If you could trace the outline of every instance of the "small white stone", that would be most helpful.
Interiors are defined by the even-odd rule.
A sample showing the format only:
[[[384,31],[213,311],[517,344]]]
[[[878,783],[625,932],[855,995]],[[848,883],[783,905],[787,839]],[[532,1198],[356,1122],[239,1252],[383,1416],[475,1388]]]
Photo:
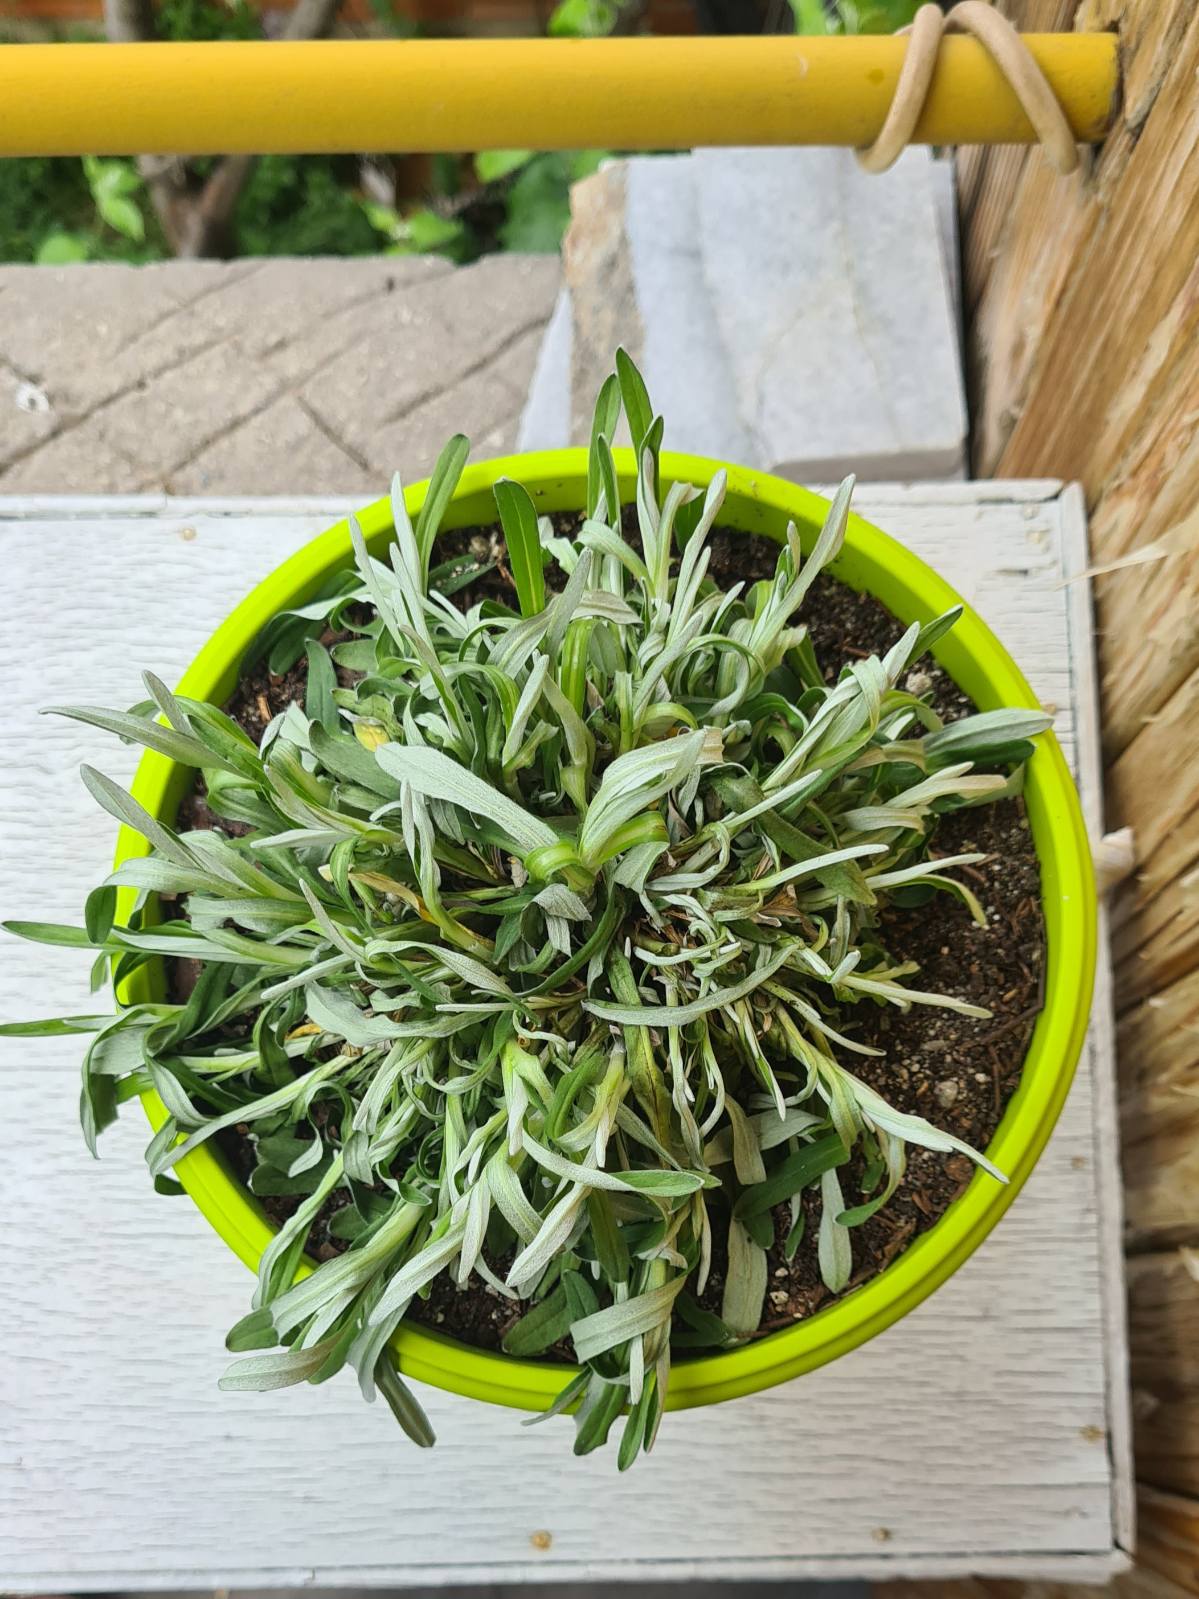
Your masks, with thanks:
[[[934,1092],[939,1104],[947,1108],[957,1102],[961,1092],[961,1086],[957,1078],[948,1078],[936,1084]]]
[[[22,381],[17,385],[14,395],[14,402],[18,410],[30,414],[46,414],[50,412],[51,406],[49,399],[43,390],[31,383]]]

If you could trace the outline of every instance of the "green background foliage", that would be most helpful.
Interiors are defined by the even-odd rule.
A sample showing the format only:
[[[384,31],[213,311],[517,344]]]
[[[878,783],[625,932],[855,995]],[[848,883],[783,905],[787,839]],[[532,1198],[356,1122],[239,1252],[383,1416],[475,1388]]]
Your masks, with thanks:
[[[492,151],[469,157],[437,157],[424,203],[399,210],[371,199],[364,191],[360,163],[352,156],[265,156],[257,164],[240,199],[232,226],[231,253],[236,256],[351,256],[378,253],[439,253],[463,263],[496,250],[536,253],[557,251],[568,220],[570,184],[594,171],[609,152]],[[139,263],[167,258],[171,253],[136,165],[128,160],[29,157],[0,161],[0,261],[61,265],[90,260]],[[245,0],[163,0],[155,11],[159,35],[167,41],[261,38],[260,14]],[[791,0],[795,30],[803,34],[889,32],[910,21],[919,0]],[[560,0],[547,25],[556,37],[592,37],[610,32],[619,18],[613,0]],[[389,0],[371,0],[379,24],[393,35],[411,36],[412,24],[395,13]],[[199,183],[212,162],[195,161],[188,165]]]

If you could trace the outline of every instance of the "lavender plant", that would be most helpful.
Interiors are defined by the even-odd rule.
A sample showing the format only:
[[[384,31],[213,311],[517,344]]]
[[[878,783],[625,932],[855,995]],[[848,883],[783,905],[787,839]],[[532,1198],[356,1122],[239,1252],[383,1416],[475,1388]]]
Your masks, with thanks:
[[[153,1088],[170,1114],[146,1152],[156,1187],[173,1189],[176,1163],[226,1128],[248,1128],[257,1152],[251,1190],[300,1198],[262,1257],[252,1307],[227,1338],[239,1354],[222,1386],[250,1390],[326,1380],[348,1363],[369,1400],[380,1391],[416,1443],[433,1437],[388,1348],[396,1327],[442,1273],[526,1305],[505,1347],[529,1357],[568,1341],[579,1363],[554,1408],[575,1410],[577,1453],[601,1445],[621,1417],[620,1468],[655,1440],[676,1346],[731,1347],[760,1327],[776,1207],[789,1206],[792,1252],[803,1224],[805,1189],[819,1187],[819,1271],[833,1293],[852,1277],[854,1228],[886,1203],[904,1176],[906,1147],[965,1150],[955,1137],[892,1107],[853,1068],[874,1050],[854,1040],[854,1007],[932,1005],[979,1017],[979,1008],[907,985],[916,964],[880,946],[878,915],[894,891],[919,884],[960,897],[980,922],[984,912],[953,870],[982,856],[930,857],[937,813],[1013,793],[1045,715],[1004,709],[943,724],[926,702],[900,686],[913,662],[956,622],[957,610],[904,632],[884,656],[850,662],[833,685],[823,680],[799,613],[813,581],[842,548],[852,481],[842,484],[808,558],[790,527],[772,579],[722,591],[709,576],[709,536],[722,509],[723,473],[704,492],[658,479],[662,423],[623,353],[596,403],[584,515],[573,534],[556,532],[518,482],[494,490],[519,611],[492,600],[457,609],[444,591],[475,572],[436,563],[435,538],[468,453],[461,436],[445,448],[415,523],[393,484],[394,537],[380,560],[351,518],[354,562],[318,600],[275,617],[259,645],[277,671],[307,655],[307,692],[253,742],[229,716],[146,677],[150,701],[132,711],[62,710],[201,772],[212,812],[241,829],[176,832],[94,769],[82,774],[97,803],[149,841],[87,898],[84,929],[10,922],[16,934],[95,950],[94,983],[121,982],[156,956],[196,961],[200,975],[188,999],[6,1027],[6,1033],[88,1034],[80,1109],[89,1147],[127,1101]],[[637,543],[625,538],[611,442],[623,407],[635,446]],[[345,1250],[296,1277],[315,1220],[340,1200],[330,1228]],[[701,1308],[718,1228],[727,1262],[720,1315]],[[156,922],[153,896],[173,897],[179,919]],[[116,921],[117,888],[137,891],[133,914]],[[316,639],[326,626],[344,637],[328,651]]]

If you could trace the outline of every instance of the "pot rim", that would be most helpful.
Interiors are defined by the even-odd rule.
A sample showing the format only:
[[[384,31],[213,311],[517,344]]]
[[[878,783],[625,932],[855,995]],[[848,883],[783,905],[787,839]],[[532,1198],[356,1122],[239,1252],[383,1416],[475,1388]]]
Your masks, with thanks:
[[[680,1409],[739,1397],[799,1375],[846,1353],[903,1317],[960,1266],[994,1227],[1033,1169],[1063,1106],[1086,1033],[1097,949],[1097,915],[1092,862],[1079,800],[1059,744],[1046,732],[1028,765],[1025,801],[1039,861],[1047,946],[1045,996],[1016,1090],[986,1153],[1010,1177],[1006,1187],[980,1169],[940,1219],[874,1279],[792,1326],[730,1351],[673,1362],[667,1409]],[[843,582],[874,595],[904,623],[927,620],[960,603],[964,614],[931,653],[980,708],[1040,706],[1013,659],[983,621],[932,568],[884,532],[851,513],[843,552],[829,571]],[[233,690],[244,653],[265,623],[281,609],[308,599],[353,555],[345,519],[313,539],[268,575],[217,628],[184,675],[177,692],[221,704]],[[547,1409],[576,1368],[477,1350],[423,1327],[401,1325],[392,1343],[402,1373],[453,1392],[521,1409]],[[827,500],[788,481],[702,457],[662,452],[662,486],[681,480],[703,488],[721,468],[729,478],[720,523],[781,540],[791,519],[808,551],[825,517]],[[503,477],[522,481],[542,512],[580,508],[587,477],[587,450],[569,449],[491,459],[467,466],[442,524],[445,530],[495,521],[491,487]],[[274,1231],[254,1199],[206,1144],[178,1163],[175,1172],[209,1223],[252,1270]],[[191,773],[155,752],[144,753],[131,792],[154,817],[172,820]],[[385,545],[393,529],[389,498],[383,497],[357,515],[368,544]],[[118,839],[116,861],[148,853],[145,839],[124,825]],[[615,451],[622,496],[632,489],[635,473],[631,450]],[[151,978],[143,970],[125,986],[123,1000],[148,997]],[[161,1127],[167,1113],[156,1093],[141,1096],[152,1127]],[[410,514],[422,505],[428,480],[405,490]],[[134,891],[122,890],[126,914]]]

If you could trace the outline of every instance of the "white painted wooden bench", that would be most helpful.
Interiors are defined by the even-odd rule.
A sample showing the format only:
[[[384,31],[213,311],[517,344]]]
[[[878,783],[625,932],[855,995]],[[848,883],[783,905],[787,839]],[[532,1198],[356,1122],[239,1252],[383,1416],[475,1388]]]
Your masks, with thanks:
[[[1090,1042],[1059,1128],[1027,1189],[974,1259],[899,1326],[847,1357],[784,1388],[711,1410],[672,1415],[653,1456],[622,1478],[607,1455],[572,1461],[564,1421],[525,1430],[516,1415],[434,1392],[423,1394],[441,1441],[432,1455],[409,1448],[382,1407],[364,1407],[351,1380],[266,1395],[220,1394],[224,1331],[246,1306],[251,1279],[189,1203],[154,1196],[140,1156],[147,1134],[135,1113],[105,1138],[99,1165],[85,1154],[76,1126],[78,1045],[70,1040],[0,1044],[0,1305],[0,1581],[22,1592],[276,1585],[993,1574],[1098,1581],[1127,1565],[1131,1508],[1110,1013],[1104,965]],[[150,498],[0,500],[0,680],[5,698],[0,767],[0,915],[74,921],[111,855],[112,825],[83,792],[75,768],[84,759],[127,781],[136,753],[79,724],[36,716],[46,703],[134,703],[146,665],[172,681],[233,602],[307,537],[346,511],[346,501],[189,501]],[[992,624],[1050,705],[1097,833],[1101,795],[1090,608],[1085,579],[1086,537],[1079,491],[1048,482],[862,488],[856,506],[939,568]],[[85,1010],[86,961],[76,952],[4,942],[0,950],[0,1016]]]

